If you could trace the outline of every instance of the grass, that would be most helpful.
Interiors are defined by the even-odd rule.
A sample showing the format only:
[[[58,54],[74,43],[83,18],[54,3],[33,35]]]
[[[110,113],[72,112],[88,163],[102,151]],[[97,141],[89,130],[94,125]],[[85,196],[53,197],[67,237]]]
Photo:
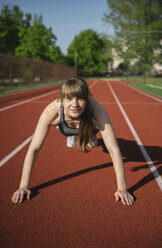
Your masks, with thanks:
[[[153,78],[149,77],[151,78],[137,77],[130,77],[126,79],[127,83],[131,85],[146,91],[156,95],[162,97],[162,78]]]
[[[36,83],[32,83],[16,85],[0,85],[0,95],[8,94],[11,93],[18,92],[26,90],[39,88],[49,86],[60,83],[61,81],[62,80],[58,80],[56,81],[48,82]]]

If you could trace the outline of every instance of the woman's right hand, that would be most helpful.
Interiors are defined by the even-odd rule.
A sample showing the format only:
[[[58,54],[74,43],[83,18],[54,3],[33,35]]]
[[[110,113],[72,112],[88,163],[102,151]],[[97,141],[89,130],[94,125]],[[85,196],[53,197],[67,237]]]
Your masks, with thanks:
[[[27,188],[20,188],[13,194],[12,198],[12,202],[17,203],[19,202],[20,203],[23,201],[25,194],[28,200],[29,200],[31,195],[31,191]]]

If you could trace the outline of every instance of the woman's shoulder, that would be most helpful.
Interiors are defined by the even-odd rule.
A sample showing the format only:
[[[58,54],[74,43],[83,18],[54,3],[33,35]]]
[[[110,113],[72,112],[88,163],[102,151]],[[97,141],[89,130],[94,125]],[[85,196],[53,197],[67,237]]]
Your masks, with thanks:
[[[100,113],[104,111],[105,110],[103,106],[96,100],[93,98],[89,98],[89,101],[92,109],[94,113]]]
[[[42,114],[48,118],[50,120],[54,120],[58,117],[60,110],[61,103],[59,99],[56,99],[53,101],[44,108],[46,109],[44,109]]]
[[[44,111],[47,113],[50,113],[53,112],[51,113],[59,111],[61,104],[60,100],[58,99],[56,99],[50,103],[45,107]]]
[[[93,98],[89,98],[89,101],[94,114],[94,117],[97,123],[98,121],[99,123],[103,121],[104,120],[109,119],[109,116],[106,110],[102,104],[101,104]]]

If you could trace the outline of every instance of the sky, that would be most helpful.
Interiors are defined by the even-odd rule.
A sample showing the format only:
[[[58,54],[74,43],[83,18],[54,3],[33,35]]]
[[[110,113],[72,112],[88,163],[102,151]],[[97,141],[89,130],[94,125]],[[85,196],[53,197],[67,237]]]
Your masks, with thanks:
[[[4,4],[12,3],[10,4],[14,5],[18,5],[21,11],[25,13],[29,13],[33,15],[35,14],[39,15],[42,14],[43,18],[43,23],[47,28],[52,27],[53,34],[57,37],[56,45],[60,47],[62,52],[66,55],[68,46],[70,45],[76,35],[78,35],[81,31],[91,28],[99,34],[105,33],[108,34],[113,34],[113,28],[107,25],[105,25],[102,19],[104,15],[108,10],[107,0],[0,0],[0,10]]]

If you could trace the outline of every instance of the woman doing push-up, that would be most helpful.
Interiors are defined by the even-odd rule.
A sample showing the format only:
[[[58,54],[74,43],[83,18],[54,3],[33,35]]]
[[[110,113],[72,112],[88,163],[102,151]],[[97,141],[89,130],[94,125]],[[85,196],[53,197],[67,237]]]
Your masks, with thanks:
[[[96,133],[100,132],[106,147],[110,154],[113,164],[117,181],[117,190],[115,193],[115,200],[121,200],[123,204],[131,205],[134,201],[132,195],[127,191],[123,161],[110,119],[104,107],[92,98],[87,84],[83,78],[77,76],[73,76],[63,81],[60,87],[60,96],[47,106],[42,113],[39,120],[33,137],[25,158],[22,175],[19,188],[12,196],[12,201],[15,203],[21,203],[25,196],[30,200],[31,193],[29,186],[31,173],[37,156],[51,126],[56,126],[59,131],[64,135],[67,136],[67,147],[75,147],[83,152],[87,152],[87,146],[92,148],[97,145],[97,140]]]

